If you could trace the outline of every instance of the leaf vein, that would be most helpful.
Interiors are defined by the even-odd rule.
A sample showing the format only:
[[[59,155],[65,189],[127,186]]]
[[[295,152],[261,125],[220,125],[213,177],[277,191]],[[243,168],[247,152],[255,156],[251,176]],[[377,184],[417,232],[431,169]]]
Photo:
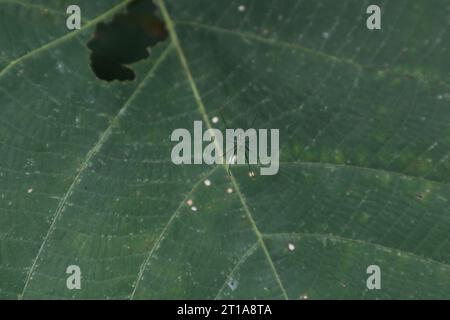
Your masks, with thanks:
[[[295,237],[299,238],[303,237],[307,237],[319,239],[324,239],[342,242],[345,243],[351,243],[359,245],[371,246],[377,249],[391,254],[395,253],[407,256],[423,263],[436,264],[440,266],[450,270],[450,264],[443,262],[427,257],[421,256],[415,253],[396,248],[392,248],[378,243],[370,242],[365,240],[359,239],[355,239],[329,234],[311,233],[295,232],[290,233],[264,233],[262,237],[269,238],[274,238]]]
[[[231,35],[244,38],[251,39],[274,46],[293,48],[299,50],[316,57],[320,57],[330,61],[349,65],[359,70],[363,69],[365,70],[384,71],[396,76],[401,76],[410,78],[427,83],[434,82],[438,82],[450,88],[450,83],[438,77],[416,72],[412,73],[405,71],[384,68],[374,65],[364,65],[350,59],[340,57],[318,50],[303,46],[298,44],[276,39],[263,37],[250,32],[229,29],[186,20],[174,20],[179,25],[183,25],[193,27],[201,28],[208,31]]]
[[[176,32],[174,26],[173,21],[170,17],[163,0],[158,0],[159,7],[163,16],[173,44],[177,52],[182,66],[188,79],[190,85],[200,113],[205,122],[208,129],[213,129],[201,97],[191,72],[186,58],[182,49]],[[245,199],[233,175],[231,173],[230,178],[245,212],[247,217],[251,224],[253,230],[262,248],[276,280],[280,288],[285,299],[289,299],[287,293],[277,271],[271,257],[253,217],[248,207]],[[225,164],[221,167],[227,172],[227,165]]]
[[[84,158],[78,172],[64,195],[58,204],[54,214],[49,228],[37,253],[27,274],[24,286],[20,297],[23,298],[36,267],[36,265],[49,239],[55,228],[56,222],[61,215],[65,208],[68,200],[73,193],[76,187],[80,182],[85,171],[88,168],[91,161],[98,153],[111,135],[113,130],[116,126],[120,118],[127,110],[131,103],[138,95],[147,82],[151,77],[158,66],[162,63],[169,53],[172,46],[168,46],[163,52],[147,74],[146,76],[136,88],[134,92],[133,92],[106,129],[94,145],[89,151]]]

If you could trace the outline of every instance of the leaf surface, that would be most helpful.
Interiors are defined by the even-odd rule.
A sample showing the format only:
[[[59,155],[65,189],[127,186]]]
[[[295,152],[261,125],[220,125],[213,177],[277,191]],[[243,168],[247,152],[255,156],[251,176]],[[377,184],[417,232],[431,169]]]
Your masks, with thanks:
[[[89,65],[89,43],[97,23],[109,21],[127,5],[128,1],[77,1],[83,12],[83,29],[70,32],[65,29],[65,10],[71,1],[50,1],[0,0],[0,107],[0,298],[104,298],[127,299],[177,298],[183,299],[240,298],[251,299],[450,298],[450,215],[448,209],[450,190],[450,97],[448,21],[448,1],[383,1],[382,30],[373,32],[365,28],[367,1],[286,1],[267,0],[241,1],[197,0],[155,1],[171,37],[153,48],[149,58],[132,65],[137,77],[133,82],[105,82],[96,78]],[[225,128],[222,121],[214,125],[211,120],[221,110],[231,127],[246,128],[257,113],[256,128],[280,128],[280,172],[274,176],[249,177],[247,166],[233,166],[231,177],[224,166],[189,165],[175,166],[171,161],[171,132],[177,128],[192,129],[194,120],[203,120],[205,127]],[[82,290],[67,290],[65,272],[68,265],[79,265],[82,271]],[[382,273],[382,289],[370,291],[366,286],[368,265],[379,265]],[[186,203],[192,199],[197,212]]]

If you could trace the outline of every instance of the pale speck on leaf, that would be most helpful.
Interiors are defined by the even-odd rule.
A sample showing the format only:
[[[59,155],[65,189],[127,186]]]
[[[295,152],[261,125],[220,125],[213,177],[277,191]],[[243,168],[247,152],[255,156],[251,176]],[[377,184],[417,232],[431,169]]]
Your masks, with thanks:
[[[234,279],[230,279],[227,283],[228,287],[233,291],[237,289],[239,283],[238,281]]]

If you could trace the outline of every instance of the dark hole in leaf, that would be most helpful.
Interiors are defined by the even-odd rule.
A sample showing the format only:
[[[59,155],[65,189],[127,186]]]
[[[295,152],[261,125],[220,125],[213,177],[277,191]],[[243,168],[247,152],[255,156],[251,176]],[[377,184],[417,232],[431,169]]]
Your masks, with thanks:
[[[114,16],[113,20],[109,23],[99,23],[96,28],[94,36],[87,44],[88,48],[91,49],[91,68],[99,79],[110,81],[116,80],[123,81],[135,79],[135,72],[128,66],[131,64],[148,57],[150,48],[162,41],[166,39],[168,34],[164,23],[156,14],[156,7],[151,0],[135,0],[128,5],[126,13],[120,13]]]

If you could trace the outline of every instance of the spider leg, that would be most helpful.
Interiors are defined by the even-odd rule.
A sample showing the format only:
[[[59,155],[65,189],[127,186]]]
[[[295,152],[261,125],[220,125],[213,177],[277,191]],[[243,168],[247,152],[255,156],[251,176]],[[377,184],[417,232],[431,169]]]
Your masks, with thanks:
[[[249,148],[246,144],[245,148],[246,150],[246,159],[248,164],[249,174],[250,177],[254,177],[255,173],[254,175],[253,167],[250,163],[249,156]]]
[[[247,162],[249,173],[251,172],[251,168],[249,158],[249,149],[247,145],[245,145],[245,157]]]
[[[231,150],[231,149],[235,149],[235,147],[233,147],[228,150],[226,150],[223,154],[222,152],[221,158],[224,158],[225,159],[225,163],[227,163],[227,159],[228,160],[226,156]]]
[[[230,158],[229,161],[225,156],[225,163],[227,167],[227,171],[228,175],[231,175],[231,165],[233,164],[232,162],[233,156],[234,158],[235,153],[233,153]],[[223,155],[222,156],[222,157],[228,153],[231,149],[235,150],[238,148],[235,146],[231,148]]]
[[[252,128],[257,118],[258,114],[259,113],[257,113],[254,118],[250,126],[250,128]]]
[[[226,129],[229,129],[229,127],[221,111],[218,111],[223,122],[224,122]]]

